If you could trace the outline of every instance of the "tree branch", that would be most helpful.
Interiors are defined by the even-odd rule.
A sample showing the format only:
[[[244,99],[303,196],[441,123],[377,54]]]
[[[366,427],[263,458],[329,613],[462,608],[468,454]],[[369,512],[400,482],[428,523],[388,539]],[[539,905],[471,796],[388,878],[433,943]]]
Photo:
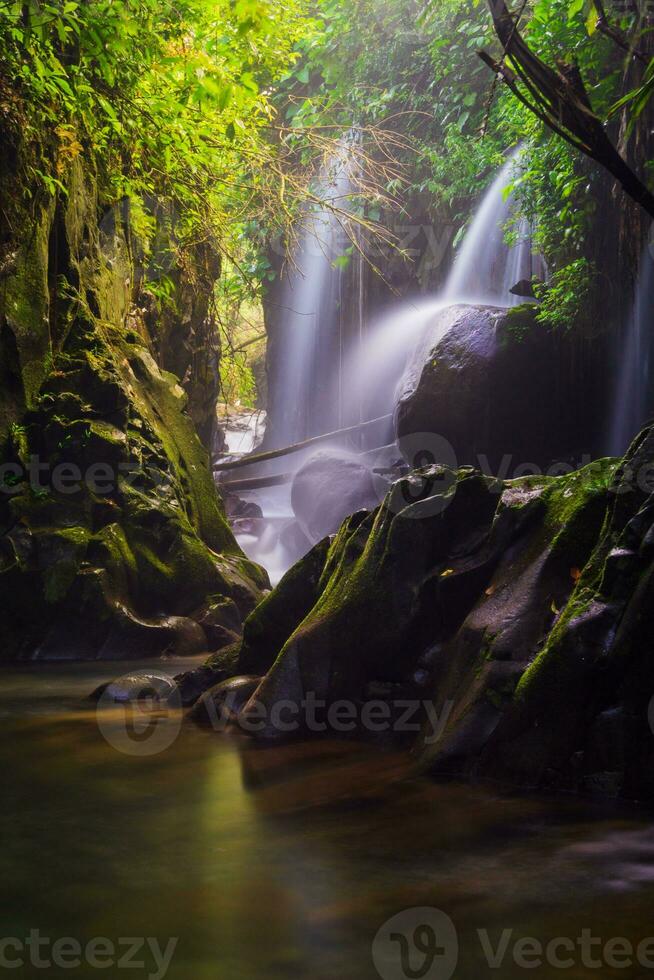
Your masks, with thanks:
[[[540,59],[528,46],[518,30],[516,21],[503,0],[488,0],[495,31],[504,49],[504,56],[511,58],[511,67],[496,61],[486,52],[480,52],[481,59],[503,80],[526,107],[555,133],[609,171],[632,199],[636,201],[650,216],[654,217],[654,195],[625,161],[607,135],[602,122],[593,110],[578,67],[560,62],[555,70]],[[520,90],[519,82],[526,88],[530,99]]]
[[[592,3],[598,15],[597,30],[605,36],[612,40],[617,46],[631,56],[636,58],[646,66],[649,62],[649,58],[647,54],[630,42],[625,32],[609,22],[602,0],[592,0]]]

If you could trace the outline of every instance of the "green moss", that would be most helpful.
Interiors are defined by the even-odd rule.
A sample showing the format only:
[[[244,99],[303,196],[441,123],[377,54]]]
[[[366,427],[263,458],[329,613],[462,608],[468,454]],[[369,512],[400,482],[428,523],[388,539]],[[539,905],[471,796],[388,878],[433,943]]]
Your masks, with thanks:
[[[3,446],[7,458],[26,461],[32,453],[51,465],[74,464],[84,474],[96,461],[112,466],[114,477],[104,495],[83,484],[75,493],[63,494],[53,486],[38,492],[24,490],[3,503],[2,520],[19,544],[20,561],[12,560],[15,550],[12,540],[0,541],[16,602],[6,615],[6,628],[22,634],[28,647],[34,631],[29,622],[29,593],[34,592],[47,598],[48,612],[41,617],[38,629],[48,632],[51,622],[86,622],[81,632],[95,636],[100,649],[111,621],[119,628],[129,619],[187,616],[204,606],[209,595],[232,599],[246,616],[269,583],[264,571],[247,560],[230,531],[205,452],[185,411],[187,396],[176,377],[159,369],[151,352],[144,322],[136,329],[126,329],[126,318],[141,316],[132,310],[134,272],[123,227],[117,214],[114,233],[105,237],[98,225],[99,210],[95,182],[76,161],[71,170],[67,198],[40,213],[0,299],[0,315],[5,315],[9,331],[6,351],[16,341],[15,365],[0,361],[0,379],[9,390],[13,369],[25,393],[11,392],[11,403],[5,412],[0,404],[0,424],[21,426]],[[49,311],[49,289],[55,277],[67,279],[55,311]],[[57,236],[57,257],[65,267],[48,268],[54,252],[48,248],[53,228]]]
[[[44,567],[43,572],[44,597],[48,603],[53,604],[59,602],[65,597],[76,578],[82,562],[85,556],[90,538],[89,530],[81,527],[74,527],[41,532],[37,540],[38,554],[40,562]]]
[[[546,527],[555,538],[581,508],[592,499],[600,498],[607,502],[609,489],[613,481],[619,462],[608,458],[594,461],[582,468],[562,477],[550,478],[550,483],[544,498],[547,506]]]
[[[534,331],[543,329],[536,320],[537,306],[533,303],[524,303],[504,311],[501,322],[501,332],[498,339],[502,346],[509,346],[516,343],[524,343]]]
[[[588,611],[596,599],[606,548],[605,536],[612,498],[611,489],[619,464],[617,460],[603,459],[565,477],[556,478],[546,494],[547,514],[545,526],[553,541],[553,553],[565,561],[573,549],[576,554],[585,553],[587,558],[579,572],[579,578],[565,606],[561,612],[541,651],[522,677],[516,692],[518,699],[525,701],[542,682],[544,668],[549,674],[554,669],[557,673],[556,684],[561,683],[563,676],[553,665],[557,663],[570,624]]]
[[[1,407],[0,418],[4,428],[0,431],[0,439],[4,438],[8,423],[16,420],[19,411],[34,406],[42,383],[48,372],[52,348],[49,321],[48,245],[54,210],[54,205],[39,209],[36,219],[31,221],[31,233],[24,236],[16,257],[14,273],[4,279],[0,299],[0,323],[4,319],[14,339],[17,361],[10,369],[17,374],[16,380],[20,388],[20,393],[3,390],[0,396]]]

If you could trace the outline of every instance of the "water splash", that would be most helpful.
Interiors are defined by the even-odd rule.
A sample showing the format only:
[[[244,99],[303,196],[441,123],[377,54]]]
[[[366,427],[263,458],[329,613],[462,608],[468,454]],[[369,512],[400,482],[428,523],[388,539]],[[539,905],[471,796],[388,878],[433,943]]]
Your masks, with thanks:
[[[427,330],[441,310],[449,304],[443,299],[431,298],[420,301],[405,303],[391,311],[375,325],[368,337],[351,356],[344,369],[344,416],[354,424],[357,418],[373,419],[392,414],[396,405],[397,387],[404,373],[408,359],[419,345]],[[392,441],[392,422],[388,421],[387,441]]]

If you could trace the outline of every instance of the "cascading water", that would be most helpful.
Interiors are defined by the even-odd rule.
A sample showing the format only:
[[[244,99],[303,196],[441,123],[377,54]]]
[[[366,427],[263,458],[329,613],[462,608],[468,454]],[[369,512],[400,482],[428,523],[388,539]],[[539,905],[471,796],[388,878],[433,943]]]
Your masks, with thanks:
[[[342,423],[341,410],[342,368],[346,345],[343,318],[344,279],[360,304],[361,285],[357,280],[362,273],[359,255],[345,269],[340,261],[353,242],[343,226],[353,192],[347,142],[343,141],[343,156],[334,159],[322,172],[316,186],[316,194],[324,204],[306,211],[300,243],[293,257],[293,263],[286,277],[282,303],[281,334],[271,378],[271,400],[275,407],[273,423],[274,443],[278,446],[287,446],[312,436],[337,429]]]
[[[517,228],[517,243],[510,247],[504,240],[504,229],[511,217],[514,204],[506,192],[514,177],[515,167],[523,151],[520,146],[511,155],[486,192],[464,239],[443,289],[436,297],[403,305],[391,312],[369,330],[366,341],[350,358],[345,371],[345,416],[354,417],[353,399],[365,407],[363,418],[372,418],[392,413],[397,403],[397,394],[408,360],[417,349],[438,311],[457,302],[508,307],[522,303],[525,299],[510,293],[513,286],[534,276],[545,279],[547,272],[543,259],[532,252],[531,230],[526,220],[520,221]],[[430,337],[431,343],[439,338]]]
[[[652,334],[654,327],[654,261],[647,247],[642,256],[634,303],[627,334],[618,359],[619,369],[612,413],[608,452],[612,455],[621,456],[651,415],[654,408],[651,371],[652,363]]]
[[[407,361],[420,346],[440,309],[458,302],[508,306],[523,301],[509,292],[517,282],[546,272],[532,254],[529,227],[524,221],[518,228],[518,244],[511,248],[504,243],[504,229],[513,207],[505,192],[511,181],[520,149],[514,152],[487,191],[468,231],[444,289],[434,297],[401,305],[368,329],[365,324],[363,296],[363,260],[359,254],[347,266],[347,291],[344,287],[344,270],[337,261],[351,243],[331,206],[318,207],[306,215],[302,239],[286,282],[283,305],[286,309],[272,380],[274,444],[281,447],[346,426],[392,414]],[[288,483],[243,495],[258,502],[266,514],[259,529],[250,521],[237,535],[245,551],[268,568],[275,582],[309,545],[297,539]],[[344,142],[344,154],[321,175],[318,195],[324,203],[346,209],[352,190]],[[283,459],[282,470],[291,475],[307,460],[310,450]],[[390,420],[385,434],[377,430],[371,447],[359,439],[360,451],[394,439]],[[345,291],[356,300],[345,316],[343,297]]]
[[[530,227],[526,220],[520,221],[516,230],[518,242],[510,248],[504,241],[505,227],[511,218],[514,206],[511,196],[507,191],[514,177],[515,169],[523,151],[520,146],[508,159],[487,191],[463,241],[444,289],[443,298],[447,303],[463,302],[489,305],[514,306],[525,300],[511,293],[511,288],[522,280],[531,280],[532,276],[545,279],[546,273],[543,260],[532,253]]]

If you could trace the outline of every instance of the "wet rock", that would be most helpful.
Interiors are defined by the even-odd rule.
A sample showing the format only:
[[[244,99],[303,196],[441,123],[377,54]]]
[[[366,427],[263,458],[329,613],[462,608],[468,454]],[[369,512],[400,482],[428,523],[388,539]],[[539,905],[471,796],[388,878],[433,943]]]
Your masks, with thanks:
[[[463,612],[469,608],[492,568],[493,550],[484,550],[499,500],[496,482],[466,470],[443,481],[440,470],[423,474],[414,488],[409,478],[397,485],[373,514],[359,513],[344,523],[329,550],[318,595],[305,618],[285,638],[256,698],[271,712],[276,701],[301,699],[308,692],[327,702],[344,698],[358,702],[369,682],[403,683],[410,676],[431,634],[454,614],[455,604]],[[441,598],[443,583],[455,573],[454,564],[469,584],[459,590],[457,602]],[[430,496],[435,481],[439,491]],[[275,591],[268,600],[274,603]]]
[[[261,507],[253,501],[248,501],[239,497],[235,494],[225,490],[221,490],[224,502],[226,515],[232,520],[241,519],[259,519],[263,517],[263,513]]]
[[[238,666],[238,657],[241,645],[239,641],[212,654],[206,663],[189,671],[176,676],[175,680],[178,686],[182,703],[185,707],[193,705],[204,692],[239,673]]]
[[[509,289],[510,294],[520,297],[535,299],[536,297],[534,286],[534,280],[526,279],[521,279]],[[535,281],[540,282],[540,279]]]
[[[206,643],[209,650],[215,652],[230,646],[240,640],[242,631],[242,622],[241,615],[234,601],[229,599],[223,599],[209,605],[194,615],[206,636]]]
[[[422,465],[416,457],[420,452],[431,454],[433,460],[452,466],[470,464],[500,475],[519,476],[580,454],[587,444],[588,432],[593,430],[581,397],[580,405],[570,403],[577,396],[561,383],[562,361],[561,341],[536,320],[535,307],[527,305],[508,310],[490,307],[454,306],[440,312],[405,375],[396,413],[396,432],[411,466]],[[424,445],[414,445],[416,434],[424,434]],[[558,396],[563,387],[566,391],[565,399]]]
[[[243,640],[238,660],[239,672],[245,674],[263,674],[270,668],[284,643],[313,607],[318,599],[329,546],[329,539],[324,539],[317,544],[284,575],[279,584],[259,605],[247,619],[243,629]]]
[[[199,724],[213,727],[217,731],[221,731],[228,725],[236,722],[241,711],[257,689],[261,681],[261,677],[249,676],[236,676],[219,683],[203,693],[191,711],[189,717]]]
[[[177,686],[175,680],[166,675],[154,673],[126,675],[115,680],[101,685],[90,695],[90,700],[107,702],[126,703],[131,701],[150,700],[162,702],[167,702],[177,693]]]

